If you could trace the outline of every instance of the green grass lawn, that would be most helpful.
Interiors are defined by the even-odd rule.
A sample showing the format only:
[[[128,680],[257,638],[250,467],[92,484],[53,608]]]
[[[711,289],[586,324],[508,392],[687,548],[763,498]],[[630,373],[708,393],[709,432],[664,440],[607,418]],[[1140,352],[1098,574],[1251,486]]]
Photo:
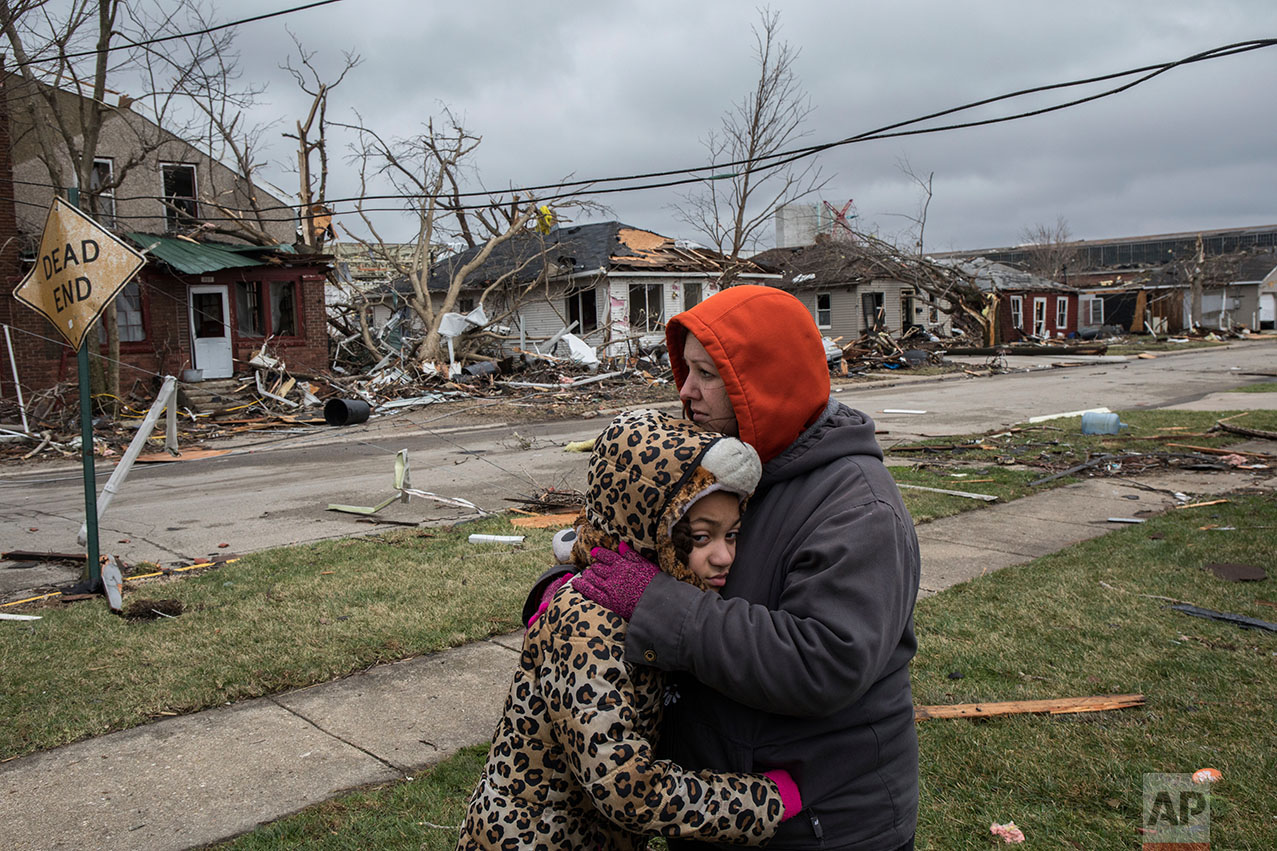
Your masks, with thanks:
[[[186,608],[180,617],[133,622],[114,616],[98,601],[22,609],[43,619],[0,629],[0,660],[7,675],[0,687],[0,760],[137,725],[153,719],[321,683],[379,664],[424,654],[516,629],[519,607],[530,583],[550,562],[550,531],[512,529],[505,518],[492,518],[450,530],[407,530],[260,552],[204,574],[129,583],[126,599],[174,599]],[[1077,417],[1004,433],[932,440],[958,449],[892,454],[911,463],[891,470],[900,483],[996,495],[1004,502],[1072,479],[1030,487],[1051,468],[1032,464],[1068,466],[1096,452],[1175,451],[1164,444],[1182,440],[1196,445],[1223,446],[1238,439],[1233,435],[1183,436],[1205,432],[1224,412],[1123,412],[1132,429],[1115,439],[1081,435]],[[984,507],[987,502],[905,488],[904,498],[917,523]],[[524,546],[470,545],[466,539],[471,532],[506,534],[519,531],[528,535]],[[1277,411],[1256,411],[1230,421],[1260,429],[1277,430]]]
[[[1144,773],[1187,773],[1210,766],[1224,773],[1211,798],[1211,837],[1214,848],[1264,851],[1277,847],[1277,734],[1272,709],[1277,700],[1277,635],[1183,615],[1168,608],[1167,597],[1264,620],[1277,620],[1277,558],[1271,543],[1277,523],[1277,498],[1271,494],[1236,497],[1226,504],[1171,512],[1025,565],[993,573],[920,601],[915,618],[920,647],[913,666],[915,703],[936,704],[1142,693],[1147,703],[1141,708],[1077,715],[1020,715],[973,720],[931,720],[920,723],[921,801],[918,848],[933,851],[991,848],[990,823],[1014,821],[1027,835],[1026,848],[1138,849]],[[370,789],[314,807],[222,846],[240,851],[283,848],[345,849],[358,847],[450,849],[485,755],[482,746],[464,751],[408,782]],[[1259,583],[1225,583],[1202,568],[1213,561],[1263,565],[1271,577]]]
[[[1277,392],[1277,381],[1263,381],[1241,386],[1236,388],[1232,388],[1229,392],[1261,393],[1270,392]]]
[[[180,601],[186,612],[177,617],[133,622],[112,614],[97,601],[24,609],[43,618],[0,629],[0,659],[5,675],[0,691],[0,760],[165,717],[324,682],[379,664],[428,653],[516,629],[523,598],[535,577],[551,563],[549,531],[512,529],[506,518],[493,518],[449,530],[405,531],[258,552],[201,575],[145,580],[127,585],[126,604],[143,598]],[[523,546],[467,543],[469,533],[527,534]]]

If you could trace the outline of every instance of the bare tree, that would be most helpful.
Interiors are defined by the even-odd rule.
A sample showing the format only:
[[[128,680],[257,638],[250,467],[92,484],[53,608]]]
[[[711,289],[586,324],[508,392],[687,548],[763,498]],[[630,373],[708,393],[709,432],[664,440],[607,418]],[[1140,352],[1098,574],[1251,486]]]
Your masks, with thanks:
[[[334,79],[326,80],[314,63],[315,53],[305,49],[297,37],[292,35],[298,54],[298,64],[294,65],[290,58],[282,67],[290,73],[301,90],[312,98],[310,107],[304,120],[296,121],[296,133],[284,133],[285,137],[293,139],[297,142],[297,154],[300,208],[302,223],[302,241],[306,245],[321,251],[325,237],[331,233],[332,212],[325,204],[329,166],[327,143],[327,114],[328,96],[362,60],[360,56],[351,52],[343,52],[344,64]],[[316,176],[312,163],[312,154],[318,154],[318,173]]]
[[[460,294],[472,275],[491,257],[494,250],[511,240],[534,240],[532,225],[540,213],[531,197],[491,195],[485,204],[463,204],[463,176],[471,169],[470,158],[482,139],[466,130],[450,112],[445,111],[438,124],[431,118],[421,134],[405,139],[386,139],[364,124],[344,125],[358,134],[352,157],[360,170],[360,196],[368,196],[373,181],[385,181],[402,199],[415,224],[411,252],[394,250],[363,202],[355,205],[369,237],[350,233],[351,238],[395,270],[408,287],[407,304],[423,328],[423,335],[412,355],[422,365],[442,361],[445,349],[439,327],[445,314],[455,311]],[[537,251],[520,251],[518,261],[506,267],[496,280],[487,283],[480,300],[513,282],[543,256]],[[442,287],[433,295],[430,287],[452,240],[459,240],[476,250],[465,254],[464,262],[447,264]],[[359,317],[366,346],[374,345],[367,331],[366,317]]]
[[[1050,280],[1065,282],[1067,278],[1067,272],[1070,266],[1075,266],[1081,257],[1081,252],[1071,234],[1067,220],[1059,215],[1053,225],[1040,223],[1031,227],[1026,227],[1021,233],[1021,243],[1026,255],[1025,265],[1028,271]]]
[[[103,213],[102,197],[112,194],[128,174],[174,136],[191,136],[192,125],[184,121],[176,104],[201,81],[227,94],[226,81],[233,78],[224,60],[234,32],[203,33],[167,42],[162,52],[144,44],[157,38],[203,29],[206,18],[199,0],[183,0],[165,5],[157,0],[83,0],[56,7],[42,0],[0,0],[0,26],[12,52],[19,84],[17,97],[10,96],[11,107],[22,113],[40,151],[53,188],[74,198],[82,209],[95,216]],[[94,165],[106,121],[118,116],[121,129],[136,136],[130,156],[116,159],[108,175]],[[116,310],[112,303],[104,315],[108,352],[106,379],[108,393],[119,396],[119,340]],[[107,84],[118,78],[142,84],[146,90],[130,97],[113,93]],[[151,121],[130,120],[132,105],[141,100],[151,114]]]
[[[813,108],[793,68],[800,51],[780,39],[780,13],[762,8],[759,25],[753,28],[759,76],[753,90],[724,114],[717,131],[711,131],[704,141],[712,167],[700,190],[684,195],[674,209],[679,218],[708,240],[711,246],[734,261],[758,245],[761,233],[778,208],[818,192],[828,182],[810,157],[798,164],[775,165],[775,155],[786,150],[808,134],[803,128]],[[736,273],[729,268],[723,283],[729,283]]]

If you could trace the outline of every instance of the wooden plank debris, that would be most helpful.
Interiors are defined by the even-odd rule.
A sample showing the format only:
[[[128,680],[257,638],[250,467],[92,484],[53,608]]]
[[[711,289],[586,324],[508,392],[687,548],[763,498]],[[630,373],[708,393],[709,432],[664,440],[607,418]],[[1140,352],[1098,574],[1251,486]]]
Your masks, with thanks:
[[[1069,698],[924,706],[915,706],[915,721],[949,718],[973,718],[1015,714],[1076,714],[1138,707],[1143,705],[1145,700],[1143,694],[1124,694]]]
[[[543,528],[570,527],[579,515],[578,511],[571,513],[563,513],[543,514],[512,518],[509,523],[516,528]]]

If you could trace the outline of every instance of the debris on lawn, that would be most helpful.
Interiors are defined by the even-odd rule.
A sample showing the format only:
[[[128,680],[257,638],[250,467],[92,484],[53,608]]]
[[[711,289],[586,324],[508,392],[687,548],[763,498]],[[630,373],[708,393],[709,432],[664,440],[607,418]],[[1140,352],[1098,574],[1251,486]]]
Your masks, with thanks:
[[[1267,577],[1266,571],[1262,566],[1237,563],[1210,563],[1203,567],[1221,579],[1230,582],[1257,581],[1264,581]]]
[[[485,543],[518,544],[522,544],[526,537],[522,535],[472,534],[468,536],[468,542],[472,544]]]
[[[527,516],[514,517],[510,519],[510,524],[516,528],[544,528],[571,527],[579,515],[579,512],[565,513],[534,514]]]
[[[534,495],[514,498],[507,498],[506,501],[518,503],[526,510],[538,513],[566,513],[570,511],[578,511],[584,508],[585,504],[584,494],[574,489],[549,487]]]
[[[1144,696],[1140,694],[1122,694],[1069,698],[924,706],[915,706],[915,721],[955,718],[980,718],[1014,714],[1067,714],[1086,713],[1138,707],[1144,705]]]
[[[902,483],[897,483],[897,487],[904,489],[911,489],[956,496],[990,502],[995,501],[999,498],[995,495],[989,495],[963,491],[942,489]]]
[[[1196,617],[1210,619],[1230,623],[1244,628],[1261,629],[1277,633],[1277,623],[1265,621],[1241,615],[1216,611],[1202,608],[1188,604],[1174,604],[1168,608]]]
[[[1193,782],[1199,784],[1210,783],[1212,784],[1222,780],[1222,772],[1214,768],[1205,768],[1197,770],[1193,773],[1191,778]]]
[[[174,618],[184,613],[184,606],[181,601],[174,599],[136,599],[131,601],[124,608],[122,612],[123,617],[130,621],[147,620],[155,620],[161,618]]]
[[[1021,829],[1012,821],[1005,824],[993,823],[990,828],[991,834],[1001,838],[1006,844],[1016,844],[1025,842],[1025,836]]]

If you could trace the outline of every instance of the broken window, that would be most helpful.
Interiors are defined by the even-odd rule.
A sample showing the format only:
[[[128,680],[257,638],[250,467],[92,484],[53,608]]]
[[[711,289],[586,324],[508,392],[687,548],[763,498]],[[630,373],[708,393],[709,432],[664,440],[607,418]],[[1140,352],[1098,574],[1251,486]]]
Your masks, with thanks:
[[[885,294],[880,292],[867,292],[861,294],[863,327],[866,329],[881,328],[885,321]]]
[[[1057,297],[1056,306],[1056,325],[1057,329],[1063,329],[1067,328],[1068,322],[1068,301],[1067,297]]]
[[[566,296],[566,307],[567,321],[569,325],[574,322],[578,323],[576,327],[576,333],[587,333],[597,329],[596,293],[594,287],[576,287],[569,290]]]
[[[456,311],[463,314],[468,314],[475,309],[475,302],[473,297],[459,297],[456,301]]]
[[[635,330],[650,332],[660,330],[663,322],[663,284],[631,284],[629,290],[629,325]]]
[[[291,281],[273,281],[270,285],[270,298],[271,334],[277,336],[297,336],[298,328],[296,310],[296,283]]]
[[[98,158],[93,160],[93,168],[90,179],[90,195],[94,199],[96,219],[102,226],[109,229],[115,227],[115,191],[112,185],[113,173],[113,160],[109,158]]]
[[[1011,327],[1015,329],[1023,329],[1023,296],[1010,296]]]
[[[683,310],[688,310],[700,303],[702,299],[702,285],[700,281],[693,281],[684,284],[683,299]]]
[[[832,301],[830,293],[818,293],[816,296],[816,315],[817,325],[822,328],[829,328],[832,324]]]
[[[1047,337],[1046,318],[1046,298],[1035,298],[1033,306],[1034,308],[1034,335],[1040,337]]]
[[[235,287],[236,307],[236,323],[239,336],[260,338],[265,336],[265,327],[261,307],[261,282],[238,282]]]
[[[117,313],[118,338],[121,343],[143,341],[147,338],[141,292],[139,283],[135,280],[129,282],[120,292],[114,301]],[[99,342],[103,345],[107,343],[105,321],[99,324]]]
[[[293,281],[247,281],[237,283],[235,292],[236,306],[236,331],[240,337],[259,338],[270,336],[299,336],[296,293],[298,285]]]
[[[1088,303],[1089,307],[1088,312],[1088,325],[1098,326],[1104,324],[1104,304],[1102,299],[1098,298],[1093,298]]]
[[[196,183],[196,170],[193,164],[165,163],[161,165],[163,189],[162,194],[166,224],[169,231],[177,230],[182,226],[191,224],[198,215]]]

